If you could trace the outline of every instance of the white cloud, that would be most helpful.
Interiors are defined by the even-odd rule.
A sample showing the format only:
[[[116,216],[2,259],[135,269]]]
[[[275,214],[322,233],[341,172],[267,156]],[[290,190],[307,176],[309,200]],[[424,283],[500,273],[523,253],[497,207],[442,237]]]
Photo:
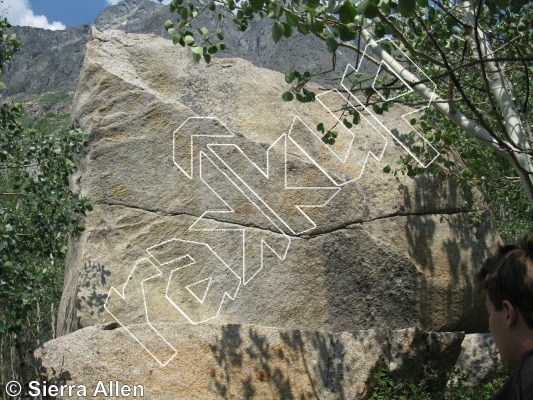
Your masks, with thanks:
[[[14,25],[28,26],[56,30],[61,30],[65,29],[65,25],[57,21],[50,23],[45,15],[35,15],[28,0],[3,0],[3,5],[6,12],[6,16],[11,24]]]

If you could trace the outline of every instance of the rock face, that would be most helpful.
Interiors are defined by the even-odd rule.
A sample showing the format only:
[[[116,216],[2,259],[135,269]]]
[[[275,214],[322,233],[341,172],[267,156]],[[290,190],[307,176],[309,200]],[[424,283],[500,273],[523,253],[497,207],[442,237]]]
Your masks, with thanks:
[[[486,383],[492,379],[496,365],[499,359],[499,353],[491,333],[481,333],[479,334],[472,334],[466,335],[461,346],[461,352],[455,366],[460,369],[467,379],[465,384],[475,386]]]
[[[90,134],[90,145],[79,161],[79,171],[72,179],[73,188],[83,196],[90,194],[95,207],[84,222],[87,230],[70,241],[63,297],[59,310],[58,331],[61,335],[92,325],[117,321],[124,326],[151,323],[230,323],[337,332],[361,329],[418,327],[434,331],[481,331],[487,326],[482,300],[474,294],[472,276],[498,240],[489,218],[479,229],[471,225],[453,184],[427,178],[399,180],[382,172],[384,165],[395,163],[404,151],[379,124],[361,123],[350,131],[339,128],[338,142],[329,148],[307,127],[322,122],[331,127],[337,122],[324,106],[335,112],[342,104],[339,92],[327,92],[314,103],[283,102],[280,95],[288,87],[282,74],[258,68],[240,59],[214,59],[210,65],[192,63],[188,50],[175,47],[171,42],[156,36],[93,30],[74,102],[73,122]],[[400,115],[407,110],[398,109],[382,118],[383,125],[402,130]]]
[[[2,95],[9,96],[21,93],[39,94],[47,91],[54,92],[72,92],[76,89],[77,80],[84,56],[85,46],[89,36],[90,26],[84,25],[79,27],[69,28],[63,31],[56,31],[27,27],[14,27],[9,31],[16,34],[19,39],[23,40],[24,45],[21,51],[17,53],[12,61],[6,65],[4,73],[7,88]]]
[[[85,53],[86,44],[89,39],[91,27],[95,26],[103,30],[112,28],[132,32],[165,35],[163,23],[171,17],[168,7],[148,0],[128,0],[106,8],[93,23],[75,27],[70,27],[61,31],[55,31],[38,28],[15,26],[11,28],[11,32],[24,42],[23,48],[7,66],[5,70],[5,77],[7,88],[3,95],[12,95],[20,93],[38,94],[46,92],[74,92],[77,86],[77,81]]]
[[[238,325],[207,324],[195,325],[164,324],[156,327],[168,339],[167,348],[168,363],[162,368],[123,328],[103,331],[102,326],[90,327],[51,341],[36,350],[35,356],[41,365],[41,372],[49,385],[72,385],[72,396],[57,396],[58,399],[126,398],[117,394],[116,388],[129,388],[137,390],[137,399],[142,390],[143,398],[149,400],[180,400],[251,399],[260,400],[283,399],[363,399],[367,397],[379,371],[392,365],[393,375],[406,375],[415,380],[423,376],[425,366],[438,361],[438,370],[442,372],[451,365],[430,357],[435,345],[451,359],[458,357],[463,334],[431,334],[415,329],[390,332],[386,329],[338,333],[330,333]],[[81,385],[86,388],[86,395],[76,396]],[[156,337],[152,336],[149,345],[156,343]],[[111,394],[110,381],[115,392]]]

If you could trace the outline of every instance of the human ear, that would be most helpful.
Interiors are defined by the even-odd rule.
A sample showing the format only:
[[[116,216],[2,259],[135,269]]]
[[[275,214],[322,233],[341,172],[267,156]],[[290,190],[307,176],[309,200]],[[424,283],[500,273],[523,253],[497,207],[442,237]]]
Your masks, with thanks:
[[[506,313],[506,323],[508,328],[510,328],[515,324],[517,315],[515,307],[507,300],[502,301],[502,306]]]

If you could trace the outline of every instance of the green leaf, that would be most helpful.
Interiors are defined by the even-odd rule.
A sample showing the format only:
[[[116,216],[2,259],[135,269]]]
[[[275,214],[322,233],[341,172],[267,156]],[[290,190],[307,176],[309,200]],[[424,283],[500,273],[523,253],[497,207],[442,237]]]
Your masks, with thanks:
[[[330,53],[334,53],[337,49],[338,48],[338,44],[336,40],[334,38],[330,37],[326,40],[326,43],[328,50]]]
[[[283,37],[284,33],[284,27],[282,23],[278,22],[274,22],[272,29],[272,37],[275,43],[279,42],[279,40]]]
[[[390,165],[388,165],[383,168],[383,172],[387,173],[387,174],[391,172],[392,169]]]
[[[309,25],[304,23],[299,23],[297,27],[297,30],[301,33],[305,35],[309,33],[310,31]]]
[[[196,54],[200,54],[200,56],[203,52],[203,48],[198,46],[194,46],[190,48],[192,49],[191,50]]]
[[[264,0],[249,0],[250,2],[250,4],[254,10],[258,11],[262,9],[264,5]]]
[[[387,16],[391,14],[391,8],[389,2],[389,0],[381,0],[378,6],[381,10],[383,14]]]
[[[177,34],[177,33],[176,29],[172,28],[170,28],[169,30],[168,28],[168,33],[172,36],[176,36]]]
[[[349,32],[357,33],[357,26],[353,23],[350,23],[346,24],[346,28],[350,31]]]
[[[199,63],[201,59],[202,55],[198,53],[193,53],[193,60],[195,63]]]
[[[190,46],[191,45],[195,43],[195,41],[194,37],[193,37],[189,35],[188,35],[183,38],[183,39],[185,43],[186,44]]]
[[[204,52],[203,56],[206,63],[210,63],[211,59],[211,56],[209,54],[205,53]]]
[[[305,101],[307,102],[311,102],[315,100],[316,94],[314,92],[304,89],[305,97]]]
[[[171,20],[167,20],[164,24],[165,29],[167,30],[173,27],[173,22]]]
[[[356,39],[356,33],[351,31],[350,26],[356,27],[355,26],[354,24],[347,24],[347,26],[341,26],[338,28],[339,32],[339,37],[343,42],[350,41]]]
[[[222,42],[221,42],[216,45],[217,49],[221,51],[225,49],[225,44]]]
[[[210,3],[209,7],[208,7],[210,11],[215,11],[216,9],[216,5],[214,1]]]
[[[293,100],[294,98],[293,94],[289,91],[285,91],[282,95],[282,97],[283,101],[288,102]]]
[[[369,0],[364,0],[359,3],[359,4],[357,8],[357,12],[359,15],[363,15],[367,18],[372,19],[378,16],[378,11],[379,11],[377,6]]]
[[[278,18],[279,19],[282,14],[283,10],[282,11],[282,6],[283,2],[282,1],[278,1],[276,7],[276,13],[275,11],[276,18]]]
[[[294,72],[290,72],[285,74],[285,80],[287,83],[291,83],[296,77],[295,73]]]
[[[267,6],[267,14],[269,18],[274,19],[276,18],[276,8],[273,4],[269,2]]]
[[[401,17],[407,18],[411,17],[414,13],[416,6],[416,0],[398,0],[398,6],[400,13]]]
[[[384,24],[379,23],[375,25],[374,31],[376,38],[380,38],[384,37],[386,33],[385,26]],[[386,43],[381,43],[384,44]]]
[[[343,120],[343,125],[344,123],[345,127],[349,129],[352,128],[353,124],[349,122],[345,117]]]
[[[290,11],[285,11],[285,15],[287,23],[291,26],[293,27],[297,27],[298,25],[298,18],[295,14],[288,12]]]
[[[375,113],[380,115],[383,114],[383,109],[377,104],[373,104],[372,107]]]
[[[247,1],[244,1],[240,3],[245,15],[248,17],[252,16],[254,13],[255,12],[259,10],[253,10],[255,9],[251,6],[249,4]]]
[[[348,23],[352,23],[354,19],[357,14],[357,10],[355,8],[350,2],[346,1],[340,8],[338,12],[339,14],[339,18],[341,22],[346,24]]]
[[[286,39],[287,38],[291,37],[293,32],[292,28],[289,24],[285,23],[283,23],[284,32],[283,35]]]
[[[181,18],[184,20],[186,20],[188,19],[190,14],[190,10],[188,8],[184,7],[179,12]]]
[[[207,35],[209,31],[208,30],[207,28],[203,27],[204,28],[199,28],[198,31],[201,35]]]

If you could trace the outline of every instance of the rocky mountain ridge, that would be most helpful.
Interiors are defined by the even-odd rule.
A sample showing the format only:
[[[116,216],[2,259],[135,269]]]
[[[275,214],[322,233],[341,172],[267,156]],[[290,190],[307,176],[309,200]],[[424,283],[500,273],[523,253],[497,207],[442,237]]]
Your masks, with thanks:
[[[24,43],[24,47],[7,66],[4,72],[7,88],[2,94],[4,98],[16,95],[33,95],[51,92],[74,92],[85,53],[85,46],[89,39],[92,25],[101,30],[118,29],[131,33],[148,33],[170,38],[163,25],[166,20],[175,19],[167,6],[147,0],[125,0],[104,10],[93,23],[56,31],[30,27],[16,26],[11,29]],[[247,32],[237,32],[233,26],[225,30],[227,49],[223,52],[217,53],[217,57],[236,57],[245,59],[257,66],[284,72],[303,66],[312,72],[331,69],[332,57],[323,43],[315,37],[298,34],[291,38],[282,46],[276,46],[271,37],[270,20],[261,19],[253,22]],[[350,60],[347,54],[340,52],[337,56],[338,76]],[[212,14],[198,17],[198,23],[209,28],[214,26],[216,20]]]

